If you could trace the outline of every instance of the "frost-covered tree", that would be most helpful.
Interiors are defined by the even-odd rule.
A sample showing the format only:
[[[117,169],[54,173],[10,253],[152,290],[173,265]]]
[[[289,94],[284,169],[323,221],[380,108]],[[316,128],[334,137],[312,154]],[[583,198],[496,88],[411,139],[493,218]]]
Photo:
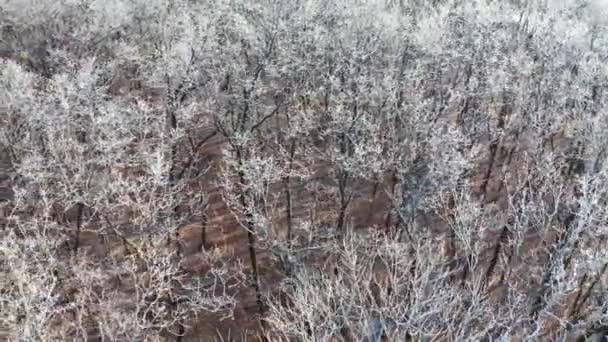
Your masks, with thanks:
[[[307,341],[425,339],[475,340],[588,338],[607,333],[607,276],[605,210],[608,28],[606,0],[493,1],[489,0],[307,0],[303,1],[199,0],[98,0],[24,1],[4,0],[0,2],[0,212],[1,235],[0,330],[14,340],[149,340],[226,339],[253,327],[262,338]],[[237,318],[239,331],[200,331],[198,322],[214,319],[232,327],[225,317]],[[196,236],[186,234],[184,227],[199,227]],[[193,249],[188,239],[202,240]]]

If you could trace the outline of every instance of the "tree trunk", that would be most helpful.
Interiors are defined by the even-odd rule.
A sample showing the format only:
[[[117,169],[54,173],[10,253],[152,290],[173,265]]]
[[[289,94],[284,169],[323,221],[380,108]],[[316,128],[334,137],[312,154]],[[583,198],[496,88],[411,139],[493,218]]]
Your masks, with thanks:
[[[349,174],[345,171],[339,171],[338,180],[338,195],[340,204],[338,218],[336,228],[338,233],[343,237],[345,234],[345,218],[348,207],[350,199],[346,191]]]
[[[76,229],[76,233],[73,251],[75,255],[78,253],[79,248],[80,244],[80,240],[82,221],[82,217],[83,213],[84,205],[83,203],[78,203],[77,206]]]
[[[245,212],[245,221],[248,239],[248,247],[251,266],[252,284],[256,294],[256,299],[260,313],[262,316],[265,311],[259,285],[259,277],[257,261],[256,245],[255,226],[253,220],[253,215],[249,212]],[[246,184],[246,180],[243,171],[239,168],[238,175],[240,183],[243,188],[240,190],[239,199],[243,208],[247,208],[247,201],[249,196],[245,188]],[[242,152],[240,148],[237,148],[236,151],[239,167],[242,167]]]
[[[287,242],[288,246],[291,246],[293,236],[292,210],[291,178],[290,173],[292,170],[296,144],[293,140],[290,148],[289,163],[287,176],[284,179],[286,202],[287,229]]]
[[[174,145],[175,144],[171,144],[171,149],[169,179],[169,183],[170,187],[173,187],[175,182],[176,160],[176,149]],[[172,133],[177,127],[177,120],[175,115],[172,111],[168,111],[167,116],[169,124],[168,127],[167,138],[171,137]]]

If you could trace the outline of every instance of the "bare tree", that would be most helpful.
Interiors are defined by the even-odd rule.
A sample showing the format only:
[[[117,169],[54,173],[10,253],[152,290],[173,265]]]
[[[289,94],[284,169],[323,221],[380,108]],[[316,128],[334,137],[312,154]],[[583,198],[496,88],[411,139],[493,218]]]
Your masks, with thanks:
[[[249,338],[248,328],[265,340],[384,341],[399,339],[494,340],[522,338],[544,340],[597,338],[607,330],[606,190],[607,21],[605,0],[550,0],[538,2],[474,0],[402,1],[384,0],[222,1],[117,0],[3,1],[0,7],[0,151],[0,240],[0,336],[15,340],[185,340],[235,337]],[[202,327],[207,321],[221,322],[216,332]]]

